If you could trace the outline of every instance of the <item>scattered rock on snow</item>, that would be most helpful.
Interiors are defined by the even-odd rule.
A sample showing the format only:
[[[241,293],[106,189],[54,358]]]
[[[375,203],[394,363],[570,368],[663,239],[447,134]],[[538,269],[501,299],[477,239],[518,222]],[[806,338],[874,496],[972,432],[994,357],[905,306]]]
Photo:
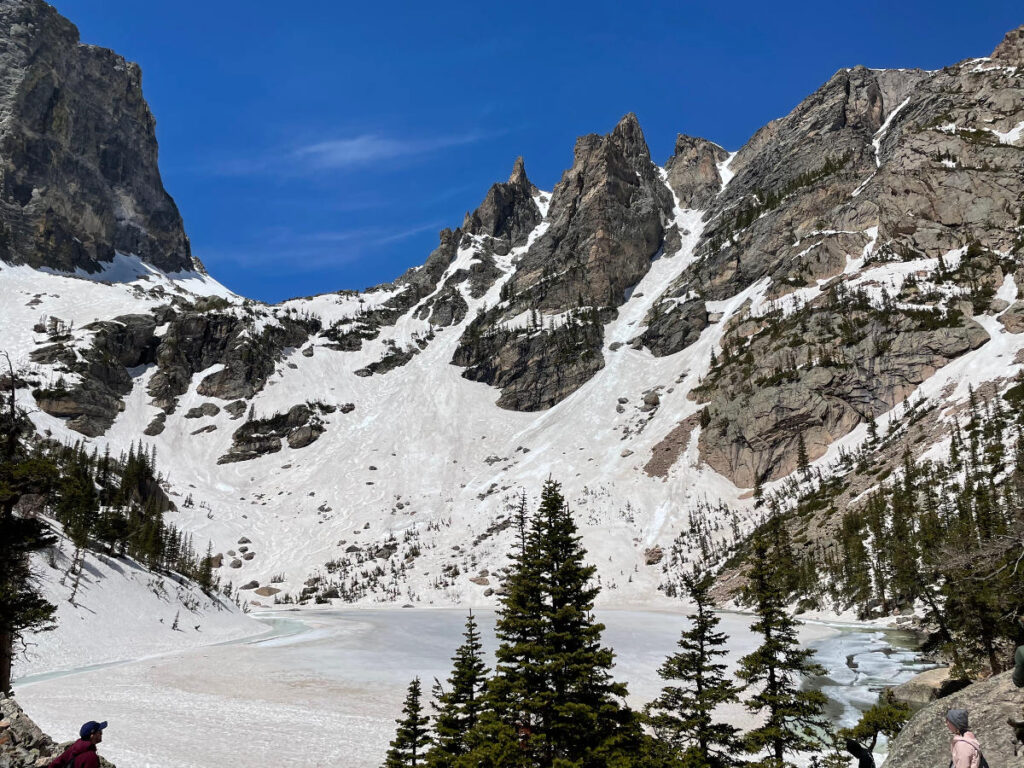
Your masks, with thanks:
[[[200,405],[189,409],[184,415],[185,418],[190,419],[205,417],[211,417],[216,415],[221,411],[220,407],[213,403],[209,402],[205,402]]]

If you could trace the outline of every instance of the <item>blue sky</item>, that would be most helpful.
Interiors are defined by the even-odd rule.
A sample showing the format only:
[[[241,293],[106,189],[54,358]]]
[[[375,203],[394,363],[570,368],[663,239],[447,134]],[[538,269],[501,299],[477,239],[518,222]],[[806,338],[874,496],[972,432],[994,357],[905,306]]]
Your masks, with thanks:
[[[668,159],[678,132],[706,137],[735,150],[767,121],[784,114],[843,66],[934,68],[990,52],[1008,30],[1024,22],[1020,0],[832,3],[692,2],[383,2],[232,0],[53,0],[57,8],[79,26],[83,41],[112,48],[142,65],[145,94],[156,117],[163,179],[182,211],[195,252],[219,280],[244,295],[268,301],[385,282],[426,258],[443,226],[455,227],[482,199],[490,183],[507,178],[516,155],[524,155],[528,176],[543,189],[551,189],[571,162],[574,139],[583,133],[607,133],[625,112],[636,111],[657,163]]]

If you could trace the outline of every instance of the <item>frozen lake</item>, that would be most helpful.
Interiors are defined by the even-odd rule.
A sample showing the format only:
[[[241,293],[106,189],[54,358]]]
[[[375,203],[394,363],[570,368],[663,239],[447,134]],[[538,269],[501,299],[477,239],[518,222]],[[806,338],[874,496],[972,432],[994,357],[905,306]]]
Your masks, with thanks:
[[[271,636],[254,641],[215,646],[60,676],[29,678],[15,683],[18,698],[42,728],[58,738],[70,738],[81,723],[91,719],[111,721],[100,752],[119,765],[141,768],[213,768],[258,755],[259,763],[300,767],[347,765],[356,768],[380,766],[409,680],[418,675],[428,693],[435,677],[444,680],[450,672],[450,658],[461,639],[466,613],[460,609],[410,609],[386,608],[269,613]],[[831,697],[831,715],[845,725],[855,721],[858,709],[872,704],[878,687],[895,684],[925,668],[906,647],[909,638],[875,629],[806,623],[801,630],[801,641],[818,650],[818,661],[828,669],[828,679],[812,681]],[[616,678],[628,682],[631,706],[639,707],[656,696],[662,684],[655,671],[675,647],[685,614],[647,611],[598,611],[598,618],[606,624],[605,642],[616,650]],[[753,648],[749,616],[723,612],[720,628],[730,635],[730,663]],[[488,652],[493,651],[493,610],[476,613]],[[723,713],[740,726],[750,721],[742,707]]]

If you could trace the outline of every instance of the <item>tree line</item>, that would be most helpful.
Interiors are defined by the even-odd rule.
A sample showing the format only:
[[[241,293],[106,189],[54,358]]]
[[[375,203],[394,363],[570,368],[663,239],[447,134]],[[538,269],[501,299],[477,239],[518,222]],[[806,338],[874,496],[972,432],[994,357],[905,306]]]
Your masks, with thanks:
[[[27,505],[52,514],[74,549],[62,580],[70,585],[73,603],[87,551],[101,549],[111,556],[129,556],[160,572],[175,572],[195,581],[208,592],[216,587],[209,547],[204,554],[196,551],[191,537],[162,519],[171,502],[164,495],[155,466],[155,452],[139,444],[118,457],[87,450],[82,443],[67,445],[36,438],[33,425],[15,399],[15,373],[9,363],[0,405],[0,694],[10,691],[12,661],[22,634],[53,628],[56,608],[43,597],[33,579],[30,564],[31,554],[53,549],[59,540],[45,519],[35,512],[24,513],[19,509]]]
[[[786,537],[793,535],[802,546],[785,545],[779,582],[792,601],[808,607],[855,607],[864,618],[915,609],[922,616],[929,635],[923,650],[944,653],[953,664],[955,675],[968,677],[1007,670],[1015,646],[1024,643],[1024,630],[1015,618],[1024,614],[1024,414],[1024,381],[1017,381],[1001,393],[994,387],[983,396],[970,388],[966,407],[946,424],[948,452],[931,459],[915,458],[909,445],[899,446],[911,424],[924,420],[932,409],[924,403],[912,407],[903,423],[881,436],[874,422],[869,422],[868,439],[859,451],[842,457],[848,469],[827,478],[804,469],[805,484],[765,500],[771,520],[785,520]],[[806,531],[812,520],[823,516],[837,520],[834,535],[809,542]],[[842,504],[839,498],[857,479],[869,487],[854,504]],[[745,547],[733,561],[733,566],[748,555]],[[897,457],[891,461],[879,460],[886,454]]]

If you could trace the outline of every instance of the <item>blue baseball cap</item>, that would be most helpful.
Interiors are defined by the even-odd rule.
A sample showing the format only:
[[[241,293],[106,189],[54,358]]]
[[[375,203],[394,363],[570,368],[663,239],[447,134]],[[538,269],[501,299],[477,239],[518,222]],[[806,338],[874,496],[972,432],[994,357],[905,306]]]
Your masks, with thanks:
[[[107,721],[100,722],[90,721],[82,725],[80,732],[80,737],[83,739],[87,739],[96,731],[101,731],[107,727],[108,723]]]

